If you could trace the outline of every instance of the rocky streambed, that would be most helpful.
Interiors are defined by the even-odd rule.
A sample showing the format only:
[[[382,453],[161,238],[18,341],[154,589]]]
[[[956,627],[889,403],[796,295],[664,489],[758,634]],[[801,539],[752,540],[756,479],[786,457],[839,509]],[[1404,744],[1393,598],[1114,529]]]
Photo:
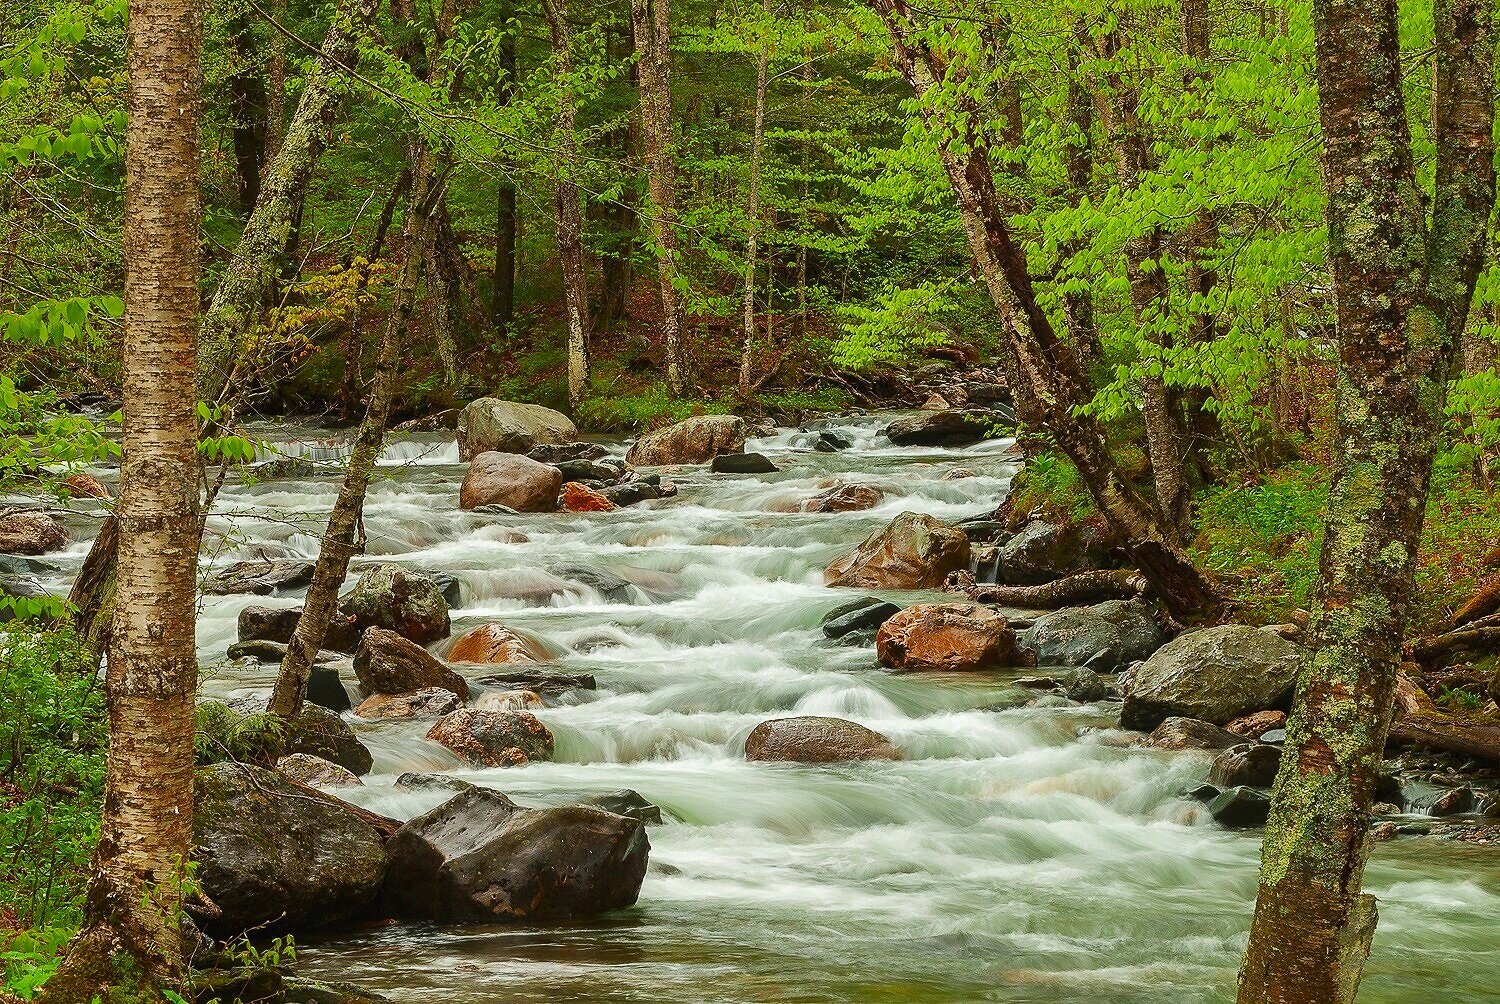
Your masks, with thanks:
[[[1229,1001],[1255,893],[1258,793],[1274,766],[1290,642],[1274,631],[1238,627],[1169,641],[1144,603],[1124,600],[1050,614],[979,607],[935,588],[955,569],[1043,579],[1087,549],[1032,527],[993,550],[988,520],[1017,467],[1008,440],[973,442],[972,419],[866,416],[711,440],[711,456],[659,469],[683,443],[636,447],[631,478],[623,441],[534,458],[567,480],[509,461],[474,472],[486,450],[437,433],[412,436],[387,448],[366,509],[366,553],[351,571],[342,623],[314,679],[321,734],[285,772],[404,828],[371,844],[347,819],[350,859],[328,872],[356,892],[325,890],[308,904],[331,914],[301,925],[299,966],[310,975],[355,982],[396,1000],[885,1001]],[[228,486],[210,520],[200,646],[207,695],[251,711],[273,680],[277,647],[337,486],[339,442],[313,429],[260,429],[286,456],[257,483]],[[1441,988],[1445,1001],[1489,1001],[1500,972],[1491,943],[1500,901],[1500,861],[1491,847],[1415,836],[1379,844],[1367,880],[1383,911],[1362,1000],[1401,1002]],[[1482,810],[1484,791],[1434,804],[1463,783],[1432,783],[1440,767],[1386,793],[1392,826],[1413,833],[1444,825],[1433,813]],[[608,868],[568,872],[573,901],[516,871],[544,845],[554,866],[583,867],[577,848],[598,847]],[[470,890],[434,878],[433,846],[476,863]],[[29,568],[44,584],[65,582],[85,549],[80,543]],[[500,500],[562,495],[574,483],[578,511],[529,512]],[[500,871],[505,903],[471,894]]]

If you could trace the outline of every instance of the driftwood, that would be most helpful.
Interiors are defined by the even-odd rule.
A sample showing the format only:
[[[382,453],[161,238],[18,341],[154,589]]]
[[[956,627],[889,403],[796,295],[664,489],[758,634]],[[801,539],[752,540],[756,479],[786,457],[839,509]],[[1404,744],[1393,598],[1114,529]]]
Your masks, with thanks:
[[[1418,745],[1500,763],[1500,722],[1463,720],[1443,713],[1410,678],[1403,675],[1398,681],[1392,723],[1388,736],[1388,742]]]
[[[1461,626],[1442,634],[1430,635],[1414,640],[1411,644],[1411,656],[1423,664],[1431,664],[1446,656],[1463,651],[1486,653],[1500,652],[1500,613],[1492,613],[1483,617],[1469,620]]]
[[[1095,570],[1082,572],[1045,584],[1025,586],[976,584],[967,573],[956,573],[948,579],[947,587],[951,590],[964,593],[977,602],[1027,609],[1051,609],[1115,599],[1132,599],[1147,592],[1149,583],[1145,576],[1134,570]]]
[[[1481,584],[1475,592],[1454,614],[1452,623],[1456,629],[1472,622],[1487,618],[1500,612],[1500,575],[1493,575]]]

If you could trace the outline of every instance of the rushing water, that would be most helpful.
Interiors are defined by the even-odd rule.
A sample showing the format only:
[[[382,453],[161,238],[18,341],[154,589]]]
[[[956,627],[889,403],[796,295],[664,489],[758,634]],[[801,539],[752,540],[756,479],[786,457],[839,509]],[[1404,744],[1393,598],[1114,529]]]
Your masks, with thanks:
[[[368,562],[387,560],[452,573],[463,585],[453,633],[493,620],[535,632],[556,650],[559,668],[594,673],[600,686],[537,713],[557,735],[557,762],[475,771],[421,738],[426,724],[354,724],[375,755],[375,771],[347,798],[401,819],[431,808],[443,794],[394,790],[394,777],[408,770],[443,770],[539,806],[630,787],[664,808],[668,821],[650,829],[651,865],[637,907],[581,924],[553,927],[393,925],[302,941],[301,962],[313,974],[358,982],[403,1001],[839,1001],[1229,1001],[1253,901],[1258,837],[1221,830],[1182,791],[1207,774],[1203,757],[1113,746],[1110,706],[1003,708],[1006,679],[890,675],[876,668],[872,649],[827,646],[818,620],[852,594],[821,585],[827,561],[903,510],[956,519],[993,508],[1015,470],[1002,441],[963,450],[896,449],[877,434],[885,420],[858,418],[835,423],[856,445],[840,455],[812,453],[813,435],[789,431],[749,444],[782,466],[774,475],[714,475],[699,467],[672,474],[680,495],[607,514],[503,516],[463,513],[456,506],[462,470],[451,438],[419,437],[389,447],[367,503]],[[1495,1001],[1500,983],[1500,861],[1487,849],[1422,838],[1378,845],[1367,879],[1383,914],[1361,1001]],[[311,557],[338,482],[333,469],[325,477],[226,488],[209,523],[204,555],[215,564],[255,555]],[[760,720],[794,714],[842,715],[890,736],[906,759],[830,766],[745,763],[743,738]],[[867,513],[816,515],[786,512],[834,475],[884,488],[885,502]],[[204,665],[220,664],[242,606],[296,598],[206,597],[198,634]],[[634,583],[632,603],[612,603],[566,574],[570,564],[612,572]],[[221,695],[270,685],[271,667],[217,672],[205,687]],[[333,458],[339,446],[301,444],[294,429],[269,430],[288,453]],[[941,481],[957,465],[979,476]]]

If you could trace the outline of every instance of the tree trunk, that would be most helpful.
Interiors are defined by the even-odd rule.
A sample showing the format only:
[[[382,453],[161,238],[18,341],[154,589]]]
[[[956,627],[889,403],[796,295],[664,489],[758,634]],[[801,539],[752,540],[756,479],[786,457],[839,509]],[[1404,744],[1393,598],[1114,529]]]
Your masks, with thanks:
[[[762,38],[757,58],[757,70],[747,203],[747,240],[743,305],[743,344],[740,363],[738,384],[741,394],[750,394],[754,385],[754,353],[756,338],[756,315],[755,304],[761,206],[761,168],[768,86],[769,43]]]
[[[85,924],[44,992],[45,1001],[83,1002],[117,987],[132,999],[156,998],[161,988],[180,988],[183,960],[179,918],[186,864],[191,847],[194,703],[197,680],[195,629],[196,570],[200,539],[194,360],[198,323],[201,215],[198,173],[200,94],[201,10],[193,0],[136,0],[130,12],[127,40],[129,79],[124,230],[125,308],[122,360],[124,413],[120,497],[117,505],[119,585],[106,684],[110,736],[100,837],[87,896]]]
[[[502,165],[496,200],[496,259],[493,280],[493,295],[492,312],[495,329],[502,335],[508,334],[514,319],[515,305],[516,252],[518,223],[517,192],[512,179],[504,172],[512,165]],[[517,84],[517,64],[515,34],[508,30],[501,42],[499,53],[499,100],[502,107],[512,102]]]
[[[569,401],[575,414],[586,392],[589,376],[587,269],[583,246],[583,216],[580,192],[572,177],[577,170],[576,101],[572,79],[574,73],[571,30],[567,0],[542,0],[550,32],[554,63],[558,74],[563,78],[555,132],[558,166],[554,181],[558,244],[564,291],[567,328]]]
[[[1073,574],[1049,583],[1026,586],[959,583],[961,590],[977,602],[1029,609],[1054,609],[1115,599],[1132,599],[1148,592],[1149,582],[1141,573],[1131,570],[1092,570]]]
[[[348,573],[349,563],[357,548],[356,539],[368,485],[383,444],[398,377],[400,353],[426,262],[434,216],[442,193],[436,184],[428,154],[419,153],[403,232],[404,262],[390,313],[383,332],[366,414],[357,432],[345,476],[331,513],[301,613],[282,661],[268,709],[273,714],[292,719],[301,713],[313,661],[321,648],[338,603],[338,591]]]
[[[964,122],[955,133],[946,122],[934,132],[950,137],[939,145],[939,154],[959,203],[961,217],[974,260],[1000,315],[1017,416],[1023,423],[1046,429],[1075,466],[1098,508],[1125,543],[1125,549],[1173,614],[1180,617],[1202,616],[1218,606],[1218,596],[1176,540],[1176,532],[1121,479],[1101,429],[1091,417],[1076,411],[1092,397],[1074,354],[1060,342],[1045,311],[1040,306],[995,190],[988,152],[976,128],[981,116],[960,97]],[[891,33],[897,64],[921,101],[952,67],[913,33],[910,10],[904,0],[870,0]],[[922,101],[921,113],[930,120],[937,114],[931,101]]]
[[[1434,5],[1437,61],[1436,185],[1430,228],[1403,102],[1396,0],[1316,0],[1314,17],[1330,264],[1335,293],[1339,355],[1336,457],[1311,633],[1313,656],[1301,673],[1263,845],[1259,895],[1239,985],[1239,1004],[1349,1004],[1355,997],[1377,918],[1374,897],[1361,893],[1372,794],[1387,734],[1425,505],[1448,379],[1479,272],[1494,197],[1493,5],[1487,0],[1440,0]]]
[[[239,199],[242,211],[247,214],[252,213],[259,199],[262,169],[267,155],[269,106],[266,84],[257,65],[259,55],[252,22],[244,13],[232,18],[228,26],[231,46],[236,63],[235,70],[229,81],[232,144],[235,156]]]
[[[685,396],[689,387],[689,369],[683,343],[683,311],[679,300],[680,256],[677,228],[676,170],[670,89],[670,0],[631,0],[632,17],[638,55],[637,69],[650,199],[650,221],[658,267],[663,316],[662,330],[666,356],[666,373],[669,390],[675,396]]]
[[[344,368],[335,400],[336,411],[343,417],[353,416],[361,393],[363,362],[363,337],[359,299],[357,295],[344,334],[342,349]],[[399,176],[382,209],[370,247],[359,270],[356,286],[356,293],[362,292],[367,288],[373,263],[380,257],[394,215],[395,207],[407,193],[413,180],[411,170],[405,170]]]

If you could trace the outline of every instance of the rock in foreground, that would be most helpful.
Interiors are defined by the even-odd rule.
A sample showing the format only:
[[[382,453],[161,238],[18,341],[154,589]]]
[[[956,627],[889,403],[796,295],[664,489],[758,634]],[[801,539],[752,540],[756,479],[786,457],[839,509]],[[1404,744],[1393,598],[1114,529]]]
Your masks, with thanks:
[[[871,534],[851,551],[836,559],[825,571],[827,585],[863,588],[908,589],[939,588],[950,572],[967,569],[970,557],[970,544],[965,534],[929,516],[903,512],[883,529]]]
[[[584,805],[537,809],[520,808],[500,793],[473,787],[402,826],[388,842],[391,864],[386,890],[388,901],[400,916],[441,920],[540,921],[590,915],[631,906],[636,901],[648,865],[649,841],[642,821]]]
[[[500,767],[517,766],[533,761],[550,761],[555,747],[553,735],[541,721],[528,712],[464,709],[445,715],[427,733],[425,738],[438,743],[474,765],[484,767]]]
[[[656,466],[710,463],[717,455],[742,453],[748,429],[743,419],[728,415],[707,415],[694,417],[641,437],[631,446],[626,456],[627,463],[640,466]]]
[[[422,647],[391,630],[375,627],[364,632],[354,658],[355,675],[366,694],[406,694],[434,687],[449,690],[465,701],[469,696],[469,688],[465,679],[435,658]]]
[[[457,427],[457,438],[461,461],[468,461],[485,452],[526,454],[540,447],[552,447],[575,443],[578,433],[575,424],[561,413],[539,405],[506,401],[494,398],[480,398],[467,405],[460,414]]]
[[[563,480],[562,473],[555,467],[531,460],[527,457],[509,453],[485,452],[475,457],[465,475],[460,490],[460,507],[466,511],[489,505],[499,505],[521,513],[544,513],[557,511]]]
[[[960,446],[975,443],[985,438],[999,421],[999,416],[984,410],[946,410],[893,421],[884,431],[894,445],[943,446]]]
[[[1016,635],[1004,616],[985,606],[969,603],[915,604],[892,616],[881,625],[876,637],[877,655],[882,665],[905,671],[969,671],[1002,667],[1014,664]]]
[[[425,574],[392,564],[383,564],[372,567],[361,574],[354,587],[342,600],[341,609],[354,619],[359,630],[375,627],[391,630],[420,645],[427,645],[448,636],[450,629],[449,605],[438,582]]]
[[[878,759],[888,760],[901,759],[901,753],[885,736],[856,723],[833,717],[797,717],[763,721],[752,730],[746,740],[745,757],[751,761],[772,761],[820,763]]]
[[[1120,722],[1127,728],[1149,730],[1171,715],[1192,718],[1221,726],[1253,712],[1268,709],[1285,709],[1289,704],[1304,649],[1272,632],[1243,625],[1223,625],[1180,635],[1121,678],[1124,703]]]
[[[1037,666],[1089,667],[1097,672],[1116,672],[1134,662],[1148,658],[1165,642],[1165,636],[1147,605],[1139,601],[1111,600],[1085,607],[1066,608],[1042,615],[1022,636],[1022,647],[1033,652]]]
[[[0,516],[0,553],[27,556],[36,556],[62,549],[68,542],[68,536],[61,522],[48,514],[36,511],[22,511]]]

